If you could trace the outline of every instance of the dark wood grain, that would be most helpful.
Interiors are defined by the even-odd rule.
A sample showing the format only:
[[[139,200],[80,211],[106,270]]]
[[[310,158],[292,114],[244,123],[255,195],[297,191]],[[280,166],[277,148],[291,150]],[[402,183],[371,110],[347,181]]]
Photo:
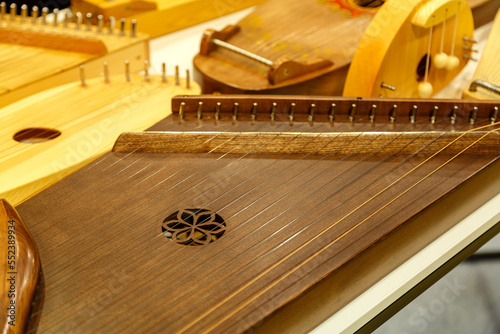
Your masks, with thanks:
[[[408,221],[498,158],[498,124],[491,126],[487,111],[491,106],[481,105],[475,124],[469,124],[467,111],[454,125],[443,115],[432,125],[427,115],[416,122],[336,122],[280,121],[197,117],[196,109],[187,109],[184,120],[172,115],[143,134],[123,135],[113,152],[65,179],[19,206],[18,211],[28,223],[39,246],[46,281],[43,310],[38,325],[38,332],[113,332],[238,333],[246,331],[301,295],[310,287],[349,264],[351,260],[401,227]],[[227,232],[219,239],[204,246],[182,246],[168,239],[162,232],[162,221],[176,211],[189,208],[210,208],[226,219]],[[358,150],[342,151],[345,145],[356,145],[356,140],[340,142],[326,150],[299,150],[308,144],[307,139],[297,146],[285,140],[278,145],[270,145],[272,136],[286,138],[290,133],[301,134],[305,139],[322,135],[334,142],[341,134],[348,137],[351,132],[365,133],[358,143]],[[206,136],[206,131],[217,131],[231,148],[220,152],[191,149],[198,135]],[[477,139],[474,129],[483,134],[493,130],[485,138],[488,149],[481,149],[482,142],[467,141],[457,149],[451,139],[467,131]],[[190,140],[177,143],[177,150],[165,150],[163,140],[170,141],[179,139],[179,132],[189,132]],[[257,146],[268,147],[261,154],[251,136],[259,132],[268,137]],[[463,110],[473,107],[472,102],[442,101]],[[197,107],[199,100],[183,97],[172,102]],[[231,134],[240,133],[245,139],[232,146]],[[152,153],[139,151],[143,145],[159,149]],[[373,133],[383,133],[382,140],[375,146]],[[259,100],[259,104],[273,105],[274,98]],[[421,101],[419,109],[429,108],[434,103]],[[301,105],[296,113],[308,116]],[[361,149],[373,143],[371,151]],[[158,133],[154,131],[170,131],[178,133]]]

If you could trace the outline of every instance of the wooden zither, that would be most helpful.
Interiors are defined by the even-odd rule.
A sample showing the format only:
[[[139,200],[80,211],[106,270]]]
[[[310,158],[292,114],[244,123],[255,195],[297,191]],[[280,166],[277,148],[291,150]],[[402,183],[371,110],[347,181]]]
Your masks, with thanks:
[[[461,70],[472,56],[474,23],[471,10],[466,0],[374,1],[346,0],[311,0],[292,3],[282,0],[272,0],[260,6],[251,14],[236,24],[217,31],[210,29],[205,31],[201,39],[199,54],[194,59],[194,65],[199,72],[203,93],[261,93],[314,95],[335,95],[372,97],[430,97],[448,84]]]
[[[81,80],[47,90],[23,99],[0,109],[0,140],[0,198],[6,199],[13,205],[17,205],[39,191],[109,151],[118,135],[124,131],[142,131],[170,114],[170,100],[174,95],[199,93],[199,86],[187,79],[176,77],[166,75],[166,67],[163,63],[163,75],[154,75],[149,73],[147,63],[143,65],[145,69],[145,75],[129,73],[130,63],[120,65],[124,74],[112,76],[109,73],[109,64],[100,65],[105,76],[101,78],[86,79],[86,70],[83,66],[79,69]]]
[[[299,296],[307,294],[311,287],[334,274],[405,226],[405,222],[417,215],[494,162],[500,154],[498,111],[500,101],[380,99],[233,95],[229,96],[177,96],[172,101],[173,114],[144,132],[122,134],[115,143],[113,151],[18,206],[17,211],[28,227],[38,247],[43,274],[28,325],[39,332],[105,332],[240,333],[263,325],[262,321]]]
[[[105,22],[102,16],[93,17],[91,13],[75,13],[72,19],[66,15],[61,23],[56,20],[49,22],[47,18],[48,8],[39,8],[35,6],[30,9],[30,17],[26,5],[21,6],[19,15],[17,15],[17,6],[13,3],[8,9],[4,1],[0,5],[0,61],[2,65],[0,69],[0,107],[41,91],[73,81],[78,75],[80,65],[85,65],[87,78],[92,78],[102,75],[102,62],[108,62],[110,75],[123,74],[122,63],[127,59],[130,63],[130,71],[135,72],[143,69],[144,61],[149,61],[149,38],[146,34],[137,32],[137,22],[118,18],[111,18]]]

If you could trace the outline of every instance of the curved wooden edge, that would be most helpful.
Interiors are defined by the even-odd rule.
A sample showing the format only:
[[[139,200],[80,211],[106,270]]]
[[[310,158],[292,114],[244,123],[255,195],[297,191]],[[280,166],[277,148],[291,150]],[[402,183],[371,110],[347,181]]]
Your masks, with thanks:
[[[432,25],[436,25],[458,14],[459,5],[460,6],[466,5],[465,1],[461,0],[437,0],[426,3],[417,10],[412,19],[412,24],[416,25],[423,28],[428,28]]]
[[[40,263],[38,251],[35,243],[29,231],[14,208],[5,199],[0,199],[0,246],[1,250],[0,265],[0,308],[1,316],[0,328],[2,333],[23,333],[27,325],[30,316],[31,308],[39,278],[40,268]]]
[[[390,46],[392,41],[398,33],[398,29],[409,17],[416,5],[411,1],[387,0],[371,22],[364,34],[352,61],[346,80],[344,88],[343,96],[372,96],[373,84],[377,77],[381,65]],[[371,71],[366,71],[365,64],[370,64]],[[377,41],[377,47],[373,48],[374,41]],[[387,21],[387,17],[392,18]]]

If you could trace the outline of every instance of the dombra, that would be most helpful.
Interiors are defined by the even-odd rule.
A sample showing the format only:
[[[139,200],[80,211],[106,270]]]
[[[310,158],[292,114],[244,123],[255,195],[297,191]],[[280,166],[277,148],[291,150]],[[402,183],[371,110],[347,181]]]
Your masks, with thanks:
[[[373,264],[388,256],[400,256],[424,232],[426,241],[436,239],[435,229],[447,228],[449,221],[411,223],[415,217],[445,200],[452,190],[459,190],[488,171],[500,154],[498,112],[499,101],[368,99],[234,95],[230,96],[178,96],[172,100],[172,114],[145,132],[122,134],[110,153],[18,206],[17,210],[28,226],[37,245],[43,271],[29,325],[39,331],[128,332],[147,331],[237,333],[267,324],[263,320],[325,280],[336,275],[367,252]],[[408,232],[407,225],[415,229],[407,238],[391,245],[388,252],[370,252],[402,231]],[[362,285],[364,280],[345,279],[340,281],[338,302],[342,303],[342,291]],[[4,220],[16,215],[5,205]],[[31,286],[37,283],[34,271]],[[390,267],[399,261],[385,263]]]

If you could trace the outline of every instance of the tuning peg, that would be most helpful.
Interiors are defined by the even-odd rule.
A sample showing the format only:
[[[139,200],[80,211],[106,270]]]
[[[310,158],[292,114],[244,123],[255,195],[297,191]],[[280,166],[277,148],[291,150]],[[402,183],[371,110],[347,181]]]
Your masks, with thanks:
[[[21,7],[21,22],[24,23],[25,23],[27,19],[28,7],[26,4],[23,4]]]
[[[115,17],[111,16],[109,18],[109,25],[108,32],[109,34],[113,34],[114,32],[116,22]]]
[[[131,22],[131,37],[136,37],[137,29],[137,20],[133,19]]]
[[[92,15],[91,13],[87,13],[86,16],[86,23],[87,31],[90,31],[91,30],[92,20]]]
[[[79,70],[80,68],[80,74],[81,86],[84,87],[86,86],[85,80],[84,65],[80,65]]]
[[[14,3],[13,2],[10,6],[10,12],[9,10],[10,20],[11,22],[15,21],[17,12],[17,5]]]
[[[34,6],[33,5],[31,14],[32,20],[32,24],[36,24],[37,22],[39,9],[38,6]]]
[[[98,15],[97,18],[97,31],[98,33],[102,33],[103,31],[104,22],[103,15]]]
[[[46,25],[47,23],[47,17],[49,10],[47,7],[43,7],[42,10],[42,25]]]
[[[1,2],[0,5],[0,19],[3,20],[5,19],[6,11],[6,4],[5,2]]]

